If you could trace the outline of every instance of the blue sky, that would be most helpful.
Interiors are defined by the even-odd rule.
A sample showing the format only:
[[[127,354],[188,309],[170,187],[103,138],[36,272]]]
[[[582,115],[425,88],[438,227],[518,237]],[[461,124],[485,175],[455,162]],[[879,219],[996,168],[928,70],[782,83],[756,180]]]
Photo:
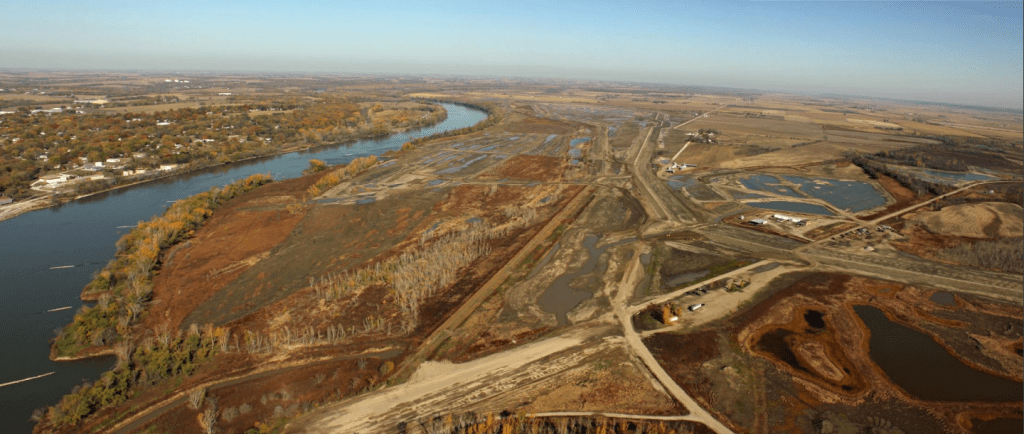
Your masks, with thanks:
[[[422,74],[558,77],[736,87],[789,92],[823,92],[1017,108],[1024,106],[1021,2],[851,2],[847,1],[681,2],[512,2],[396,1],[217,2],[21,1],[0,0],[0,68],[105,69]]]

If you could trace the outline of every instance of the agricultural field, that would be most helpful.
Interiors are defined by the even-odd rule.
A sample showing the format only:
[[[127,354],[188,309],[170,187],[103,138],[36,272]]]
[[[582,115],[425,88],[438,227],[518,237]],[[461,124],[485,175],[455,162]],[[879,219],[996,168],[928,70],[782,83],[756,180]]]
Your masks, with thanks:
[[[124,241],[123,254],[82,293],[99,307],[84,310],[53,354],[70,357],[104,353],[122,355],[108,382],[78,389],[43,415],[36,432],[495,432],[500,423],[576,431],[733,433],[948,432],[981,434],[977,427],[1021,424],[1022,275],[1021,137],[1018,114],[870,100],[861,101],[692,89],[534,82],[514,84],[475,80],[383,83],[357,78],[324,86],[316,101],[330,101],[333,91],[352,99],[345,119],[406,119],[441,100],[487,108],[488,118],[475,126],[410,141],[397,150],[335,166],[312,160],[305,176],[258,185],[209,207],[210,212],[166,215],[145,228],[194,224],[151,247],[147,233]],[[208,89],[232,93],[224,104],[250,104],[301,85],[295,80],[221,78],[204,82]],[[287,113],[246,114],[247,120],[297,116],[309,107],[297,102]],[[160,88],[166,81],[138,77],[135,86]]]

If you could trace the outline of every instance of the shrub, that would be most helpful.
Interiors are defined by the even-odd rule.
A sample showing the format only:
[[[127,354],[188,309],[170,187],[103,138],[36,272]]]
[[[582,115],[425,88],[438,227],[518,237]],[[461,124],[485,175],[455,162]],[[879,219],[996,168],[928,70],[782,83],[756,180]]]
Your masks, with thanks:
[[[391,372],[392,372],[395,366],[393,362],[389,361],[385,361],[387,362],[382,363],[379,368],[379,372],[383,375],[387,375]]]

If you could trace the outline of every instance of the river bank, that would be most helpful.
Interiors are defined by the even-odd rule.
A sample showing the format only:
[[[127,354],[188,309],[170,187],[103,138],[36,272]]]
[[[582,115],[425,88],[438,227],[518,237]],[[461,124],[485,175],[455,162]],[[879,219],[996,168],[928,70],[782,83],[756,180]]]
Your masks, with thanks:
[[[56,197],[50,195],[33,198],[23,202],[17,202],[6,205],[0,206],[0,222],[34,211],[62,205],[71,202],[123,189],[193,173],[204,170],[226,167],[237,164],[244,164],[261,159],[272,158],[292,153],[305,152],[311,152],[343,146],[363,140],[378,140],[421,129],[430,128],[442,123],[447,120],[447,110],[445,115],[433,124],[419,126],[401,129],[382,136],[360,137],[355,137],[339,142],[304,147],[300,146],[287,147],[274,152],[221,163],[204,164],[184,169],[175,170],[163,175],[144,179],[124,184],[120,184],[96,191],[71,197]]]
[[[269,155],[144,181],[126,189],[124,185],[103,194],[97,192],[56,207],[42,201],[48,211],[33,214],[31,218],[15,218],[0,222],[0,239],[12,248],[0,250],[0,291],[7,302],[0,305],[0,342],[20,349],[6,357],[0,383],[36,376],[51,371],[55,374],[0,389],[0,405],[6,409],[0,419],[7,432],[30,432],[34,423],[29,419],[34,409],[54,404],[71,389],[85,380],[94,381],[115,363],[114,356],[96,357],[70,362],[51,362],[49,341],[54,337],[54,332],[72,321],[78,306],[82,289],[116,253],[116,241],[138,222],[162,214],[171,203],[257,173],[271,173],[278,181],[298,177],[309,166],[308,159],[319,159],[330,165],[348,164],[352,159],[400,149],[402,144],[414,138],[467,127],[486,119],[488,114],[462,106],[445,104],[448,118],[440,124],[387,137],[302,148],[278,155]],[[74,309],[49,312],[52,308],[74,305]]]

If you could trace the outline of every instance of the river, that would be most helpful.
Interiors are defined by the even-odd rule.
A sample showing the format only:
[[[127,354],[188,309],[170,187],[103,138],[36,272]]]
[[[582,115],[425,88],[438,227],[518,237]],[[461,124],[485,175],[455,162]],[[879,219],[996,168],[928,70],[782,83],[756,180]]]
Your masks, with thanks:
[[[486,113],[459,105],[443,104],[449,113],[447,119],[438,125],[398,134],[382,139],[367,140],[262,158],[201,170],[96,195],[56,207],[28,213],[0,223],[0,343],[3,347],[3,355],[0,359],[0,384],[53,372],[53,375],[0,388],[0,432],[30,432],[34,423],[29,419],[34,409],[55,404],[76,385],[95,379],[113,365],[113,358],[100,358],[75,362],[53,362],[48,359],[50,341],[59,329],[70,322],[76,310],[83,304],[79,299],[80,291],[94,273],[114,257],[116,240],[138,222],[161,213],[169,203],[257,173],[270,173],[278,180],[299,177],[310,159],[320,159],[331,165],[346,163],[357,157],[372,155],[399,148],[410,139],[449,130],[471,126],[486,118]],[[73,308],[54,312],[45,311],[66,306]]]

